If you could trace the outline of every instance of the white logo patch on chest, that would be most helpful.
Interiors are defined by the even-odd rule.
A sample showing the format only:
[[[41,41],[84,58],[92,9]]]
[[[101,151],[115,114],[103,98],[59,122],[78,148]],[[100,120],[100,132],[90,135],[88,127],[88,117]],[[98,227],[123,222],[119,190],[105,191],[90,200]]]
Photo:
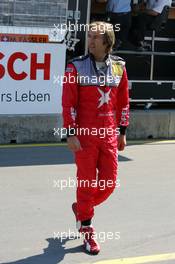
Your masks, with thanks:
[[[111,90],[111,89],[107,92],[106,93],[101,90],[98,88],[98,90],[101,95],[100,99],[99,97],[99,102],[100,102],[98,106],[99,109],[103,104],[107,103],[107,105],[110,99],[111,101],[110,95],[109,97]]]

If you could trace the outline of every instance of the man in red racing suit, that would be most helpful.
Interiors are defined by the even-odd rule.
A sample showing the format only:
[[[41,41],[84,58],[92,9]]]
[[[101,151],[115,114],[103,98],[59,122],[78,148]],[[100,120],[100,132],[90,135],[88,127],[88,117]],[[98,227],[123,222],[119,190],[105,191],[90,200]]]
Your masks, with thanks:
[[[104,40],[105,36],[99,33],[99,31],[93,32],[90,27],[88,39],[89,54],[72,60],[67,66],[64,80],[62,101],[64,126],[67,130],[68,147],[75,153],[75,159],[77,167],[77,202],[73,204],[73,209],[77,220],[81,223],[79,231],[83,233],[83,228],[95,232],[91,225],[91,220],[94,215],[94,207],[106,200],[113,191],[116,185],[118,161],[118,150],[123,150],[126,143],[125,131],[128,124],[129,110],[128,87],[128,81],[125,66],[125,62],[120,58],[109,53],[114,42],[114,37],[106,30],[104,34],[108,34],[112,38],[113,42],[107,43]],[[95,241],[85,239],[86,250],[94,254],[100,251],[99,245]],[[118,135],[118,128],[120,128],[120,134]],[[99,21],[92,24],[98,25]],[[104,26],[108,23],[101,22]]]

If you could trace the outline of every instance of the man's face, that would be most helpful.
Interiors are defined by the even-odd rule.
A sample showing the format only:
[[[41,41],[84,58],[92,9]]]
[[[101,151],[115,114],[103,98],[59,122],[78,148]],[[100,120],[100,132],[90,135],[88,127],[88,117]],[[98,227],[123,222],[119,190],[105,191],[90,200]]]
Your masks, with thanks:
[[[98,30],[95,31],[89,30],[88,35],[88,46],[89,52],[93,54],[94,56],[95,57],[100,55],[104,55],[106,54],[106,50],[107,46],[108,45],[104,44],[104,33],[102,31]]]

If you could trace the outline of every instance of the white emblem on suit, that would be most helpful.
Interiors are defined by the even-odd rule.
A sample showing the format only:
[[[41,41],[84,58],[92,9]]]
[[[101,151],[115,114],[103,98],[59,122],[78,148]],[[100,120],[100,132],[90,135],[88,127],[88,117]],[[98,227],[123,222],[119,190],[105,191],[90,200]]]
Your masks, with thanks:
[[[100,99],[99,97],[100,104],[99,102],[98,108],[100,108],[103,104],[107,103],[107,105],[110,99],[111,99],[109,95],[110,95],[111,89],[107,92],[104,92],[98,88],[98,90],[101,95]]]

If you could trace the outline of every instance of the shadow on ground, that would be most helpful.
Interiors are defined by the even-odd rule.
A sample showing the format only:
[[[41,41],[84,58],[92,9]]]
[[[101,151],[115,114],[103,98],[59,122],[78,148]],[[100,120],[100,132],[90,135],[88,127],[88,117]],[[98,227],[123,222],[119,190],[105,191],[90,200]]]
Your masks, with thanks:
[[[64,259],[65,255],[68,254],[75,253],[84,252],[82,245],[72,248],[66,249],[65,246],[66,242],[73,239],[70,239],[71,238],[67,238],[62,241],[59,239],[47,238],[49,239],[46,239],[48,242],[49,243],[47,248],[45,249],[44,250],[43,254],[35,255],[36,256],[31,256],[27,258],[18,260],[16,261],[8,262],[4,262],[1,264],[56,264],[60,262]],[[73,238],[76,239],[79,237],[75,237],[77,238]]]
[[[74,157],[71,151],[65,146],[49,146],[47,147],[33,147],[11,148],[0,148],[0,167],[25,166],[44,165],[73,164],[74,162]],[[119,161],[131,161],[131,160],[123,156],[119,156]]]

